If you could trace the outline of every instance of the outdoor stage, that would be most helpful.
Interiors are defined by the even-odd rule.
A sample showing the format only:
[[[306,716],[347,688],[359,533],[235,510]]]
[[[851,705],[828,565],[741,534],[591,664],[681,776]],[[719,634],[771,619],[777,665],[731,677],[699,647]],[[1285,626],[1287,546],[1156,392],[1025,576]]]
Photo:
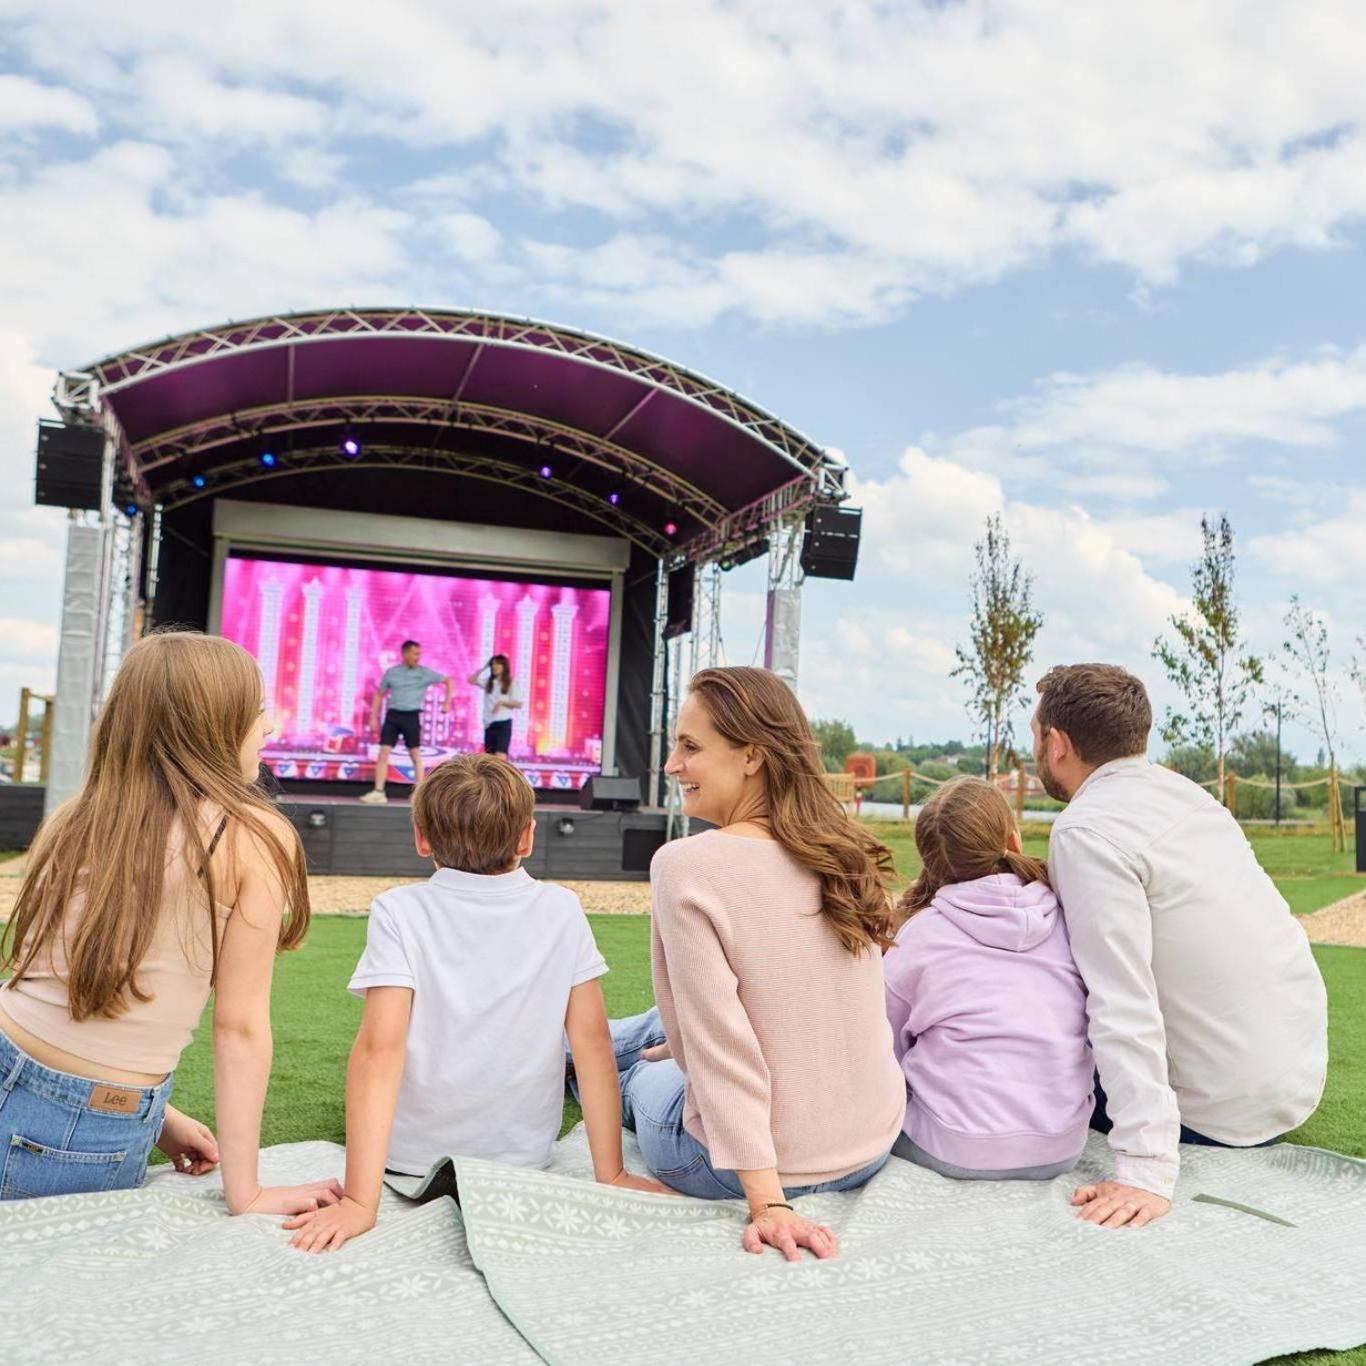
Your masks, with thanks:
[[[93,717],[128,646],[149,628],[177,625],[224,634],[257,658],[275,734],[264,756],[317,872],[420,875],[405,804],[365,808],[354,799],[375,772],[374,693],[406,637],[422,642],[422,662],[452,681],[428,691],[421,714],[424,762],[482,746],[481,694],[465,680],[493,653],[505,655],[526,700],[514,717],[510,757],[538,794],[535,873],[563,877],[643,877],[657,844],[684,829],[662,771],[672,717],[690,672],[719,661],[721,573],[762,555],[769,559],[764,664],[795,685],[803,577],[853,578],[861,514],[844,506],[844,463],[737,393],[658,356],[571,328],[488,313],[413,309],[341,309],[225,324],[135,348],[58,377],[53,398],[62,421],[40,423],[36,500],[71,509],[46,811],[79,787]],[[631,780],[610,809],[580,810],[578,791],[597,774]],[[33,789],[0,789],[0,828],[23,826],[34,813]],[[396,778],[409,763],[402,748],[392,756]]]

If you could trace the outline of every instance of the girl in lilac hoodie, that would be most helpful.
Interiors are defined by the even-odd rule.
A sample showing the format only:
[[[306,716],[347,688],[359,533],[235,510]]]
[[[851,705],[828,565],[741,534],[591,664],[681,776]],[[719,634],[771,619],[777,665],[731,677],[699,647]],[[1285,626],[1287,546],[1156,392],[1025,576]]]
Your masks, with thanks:
[[[943,785],[916,818],[915,838],[925,869],[902,898],[901,911],[908,916],[884,959],[886,1002],[895,1051],[907,1081],[907,1111],[893,1153],[950,1177],[965,1179],[1050,1179],[1072,1169],[1085,1144],[1092,1107],[1093,1066],[1087,1038],[1086,991],[1072,958],[1065,923],[1042,861],[1025,856],[1009,804],[998,788],[978,778],[962,778]]]

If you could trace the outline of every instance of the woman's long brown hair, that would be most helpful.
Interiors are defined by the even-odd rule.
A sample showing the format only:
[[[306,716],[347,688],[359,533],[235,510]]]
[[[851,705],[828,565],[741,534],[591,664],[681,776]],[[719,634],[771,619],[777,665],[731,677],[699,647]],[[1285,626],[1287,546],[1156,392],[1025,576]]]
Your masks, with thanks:
[[[485,684],[485,692],[491,695],[494,685],[495,677],[491,666],[496,662],[501,662],[503,669],[502,676],[498,680],[501,692],[505,695],[511,691],[512,679],[509,660],[507,656],[502,654],[494,654],[489,661],[489,676]]]
[[[966,775],[947,782],[922,806],[915,823],[915,840],[923,865],[922,872],[902,896],[897,912],[903,921],[929,905],[942,887],[1001,873],[1014,873],[1023,883],[1038,882],[1049,885],[1047,866],[1042,860],[1007,849],[1007,840],[1016,827],[1014,815],[1004,794],[990,782]]]
[[[267,799],[242,775],[240,750],[261,708],[262,686],[258,665],[244,649],[222,638],[177,631],[150,635],[132,647],[124,660],[96,724],[83,788],[45,822],[28,856],[25,877],[7,930],[4,960],[18,983],[60,934],[64,947],[72,1018],[120,1015],[133,1000],[150,999],[138,988],[136,973],[150,946],[161,911],[170,833],[178,827],[184,834],[184,854],[192,878],[202,870],[216,981],[219,947],[216,886],[207,846],[220,814],[228,819],[223,841],[229,860],[243,835],[267,852],[287,903],[278,945],[290,949],[302,942],[310,916],[307,880],[301,845],[292,828],[282,836],[279,819]],[[72,925],[67,911],[79,893],[85,905]]]
[[[692,678],[689,690],[700,699],[719,734],[734,746],[752,746],[762,753],[767,807],[764,817],[775,840],[821,880],[822,911],[844,948],[854,955],[889,945],[893,929],[888,885],[893,873],[892,852],[846,813],[826,783],[819,746],[807,718],[791,689],[770,671],[750,666],[705,669]]]

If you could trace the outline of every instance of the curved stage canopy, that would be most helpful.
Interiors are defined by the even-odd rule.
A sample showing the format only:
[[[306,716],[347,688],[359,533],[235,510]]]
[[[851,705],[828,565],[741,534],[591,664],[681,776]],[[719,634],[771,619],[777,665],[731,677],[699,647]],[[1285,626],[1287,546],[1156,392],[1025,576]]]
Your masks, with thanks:
[[[173,513],[236,491],[277,502],[321,501],[304,490],[338,490],[352,471],[402,471],[423,490],[428,514],[469,517],[468,502],[436,474],[501,486],[500,496],[556,504],[555,518],[625,536],[655,559],[704,563],[740,549],[763,529],[844,497],[842,464],[779,419],[719,384],[637,348],[557,325],[481,312],[380,308],[296,313],[203,329],[130,350],[60,377],[54,398],[67,418],[89,421],[98,414],[114,443],[125,483],[119,505]],[[371,484],[361,502],[374,508],[377,488]]]

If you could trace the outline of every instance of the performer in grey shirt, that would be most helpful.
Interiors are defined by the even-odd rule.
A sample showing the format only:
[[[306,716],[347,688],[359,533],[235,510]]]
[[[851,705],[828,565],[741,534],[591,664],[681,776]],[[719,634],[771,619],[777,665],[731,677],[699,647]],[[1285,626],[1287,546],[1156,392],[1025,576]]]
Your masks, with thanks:
[[[438,683],[445,684],[445,710],[450,712],[453,700],[453,688],[451,678],[420,664],[421,645],[409,639],[401,646],[402,664],[389,667],[382,676],[372,701],[371,728],[378,729],[381,702],[387,692],[389,697],[376,764],[373,790],[361,796],[360,801],[370,804],[387,802],[385,787],[392,748],[401,738],[408,749],[413,764],[415,785],[422,780],[420,711],[427,689]]]

